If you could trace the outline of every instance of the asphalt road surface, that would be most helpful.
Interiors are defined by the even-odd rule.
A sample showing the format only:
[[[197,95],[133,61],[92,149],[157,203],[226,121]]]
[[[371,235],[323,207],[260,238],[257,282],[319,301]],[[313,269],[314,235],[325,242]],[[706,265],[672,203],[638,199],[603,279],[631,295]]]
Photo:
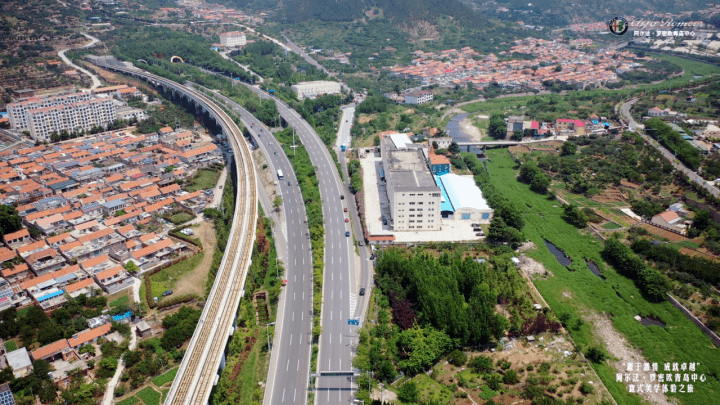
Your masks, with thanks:
[[[299,186],[290,162],[276,139],[261,122],[239,105],[231,100],[216,93],[216,97],[221,97],[233,111],[239,114],[252,136],[253,141],[263,152],[271,169],[275,174],[281,193],[285,218],[288,257],[284,259],[288,283],[285,289],[285,298],[281,305],[275,329],[279,338],[270,367],[265,397],[265,404],[306,404],[309,376],[312,340],[312,298],[313,294],[312,263],[306,213]],[[283,180],[277,179],[277,169],[282,170],[284,176]]]
[[[720,189],[711,184],[710,184],[697,173],[693,171],[680,162],[674,155],[674,154],[649,136],[644,133],[644,126],[635,122],[630,113],[630,108],[639,99],[632,99],[622,105],[620,109],[621,114],[628,122],[628,126],[630,130],[638,132],[642,136],[646,143],[650,144],[663,154],[664,157],[669,160],[675,169],[680,171],[687,175],[689,179],[690,179],[703,187],[715,197],[720,199]]]

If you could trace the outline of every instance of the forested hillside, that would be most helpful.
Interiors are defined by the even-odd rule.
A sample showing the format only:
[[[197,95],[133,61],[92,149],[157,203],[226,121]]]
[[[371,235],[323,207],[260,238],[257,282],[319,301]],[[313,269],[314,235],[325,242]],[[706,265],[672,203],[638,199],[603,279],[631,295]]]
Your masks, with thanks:
[[[642,17],[647,12],[668,13],[697,10],[707,7],[705,2],[701,0],[682,0],[671,2],[660,0],[636,0],[628,2],[619,0],[613,0],[600,2],[585,0],[540,0],[529,2],[525,0],[502,0],[490,2],[483,0],[462,0],[477,10],[484,12],[490,11],[489,17],[503,18],[512,21],[521,20],[529,24],[535,24],[554,27],[568,24],[607,21],[616,16],[623,16],[629,19],[630,16]],[[497,12],[501,8],[505,8],[510,11]],[[701,20],[699,16],[695,20]]]
[[[381,8],[384,17],[398,23],[407,23],[420,20],[427,20],[434,21],[437,17],[445,15],[452,17],[457,20],[478,26],[487,20],[478,13],[475,13],[466,5],[457,0],[446,0],[442,1],[434,0],[290,0],[283,11],[284,15],[288,22],[296,23],[313,19],[324,21],[350,21],[364,16],[364,11],[373,10],[371,14],[379,14]]]

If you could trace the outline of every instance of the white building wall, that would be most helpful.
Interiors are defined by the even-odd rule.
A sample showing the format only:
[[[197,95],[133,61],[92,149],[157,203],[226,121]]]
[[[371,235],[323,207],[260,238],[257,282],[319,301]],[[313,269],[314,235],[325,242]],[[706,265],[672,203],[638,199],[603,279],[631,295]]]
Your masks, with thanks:
[[[441,217],[440,210],[441,196],[440,192],[412,192],[404,190],[398,191],[388,189],[388,196],[390,196],[391,210],[393,218],[393,229],[396,231],[416,231],[439,230]]]
[[[297,95],[298,99],[301,99],[322,94],[340,94],[341,90],[341,86],[339,82],[325,81],[313,81],[311,82],[301,82],[291,86],[291,88]]]

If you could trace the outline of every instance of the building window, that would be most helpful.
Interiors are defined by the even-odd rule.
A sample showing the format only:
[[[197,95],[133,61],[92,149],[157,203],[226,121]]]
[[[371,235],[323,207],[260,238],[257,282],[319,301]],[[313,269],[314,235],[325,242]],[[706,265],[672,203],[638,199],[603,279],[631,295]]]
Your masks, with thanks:
[[[412,220],[407,221],[410,223],[414,223],[416,221]]]
[[[412,205],[415,205],[415,202],[411,202],[408,204]]]
[[[423,227],[421,226],[416,227],[419,229],[420,229]]]
[[[411,214],[410,213],[409,217],[415,217],[415,215]]]
[[[489,213],[483,213],[482,215],[482,219],[489,219],[490,215]]]
[[[410,208],[409,211],[415,211],[415,209],[414,208]]]
[[[470,213],[464,213],[461,215],[461,219],[465,220],[469,220],[471,215]]]
[[[416,195],[420,196],[423,196],[425,194],[420,193]]]
[[[418,208],[417,211],[423,211],[423,209],[422,208]]]
[[[423,202],[418,202],[418,205],[423,205]]]
[[[408,195],[410,196],[415,196],[415,194],[413,193],[411,194]]]

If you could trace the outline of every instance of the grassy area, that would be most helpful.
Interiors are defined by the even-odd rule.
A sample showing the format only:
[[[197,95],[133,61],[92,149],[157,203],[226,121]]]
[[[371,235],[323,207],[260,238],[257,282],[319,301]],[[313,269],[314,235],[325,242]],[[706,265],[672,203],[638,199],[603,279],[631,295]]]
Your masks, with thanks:
[[[692,241],[690,240],[683,240],[685,241],[680,241],[676,243],[678,245],[689,248],[694,249],[698,249],[700,246],[700,244]]]
[[[126,398],[123,400],[117,403],[117,405],[131,405],[135,404],[140,401],[139,400],[137,397],[133,396]]]
[[[152,379],[153,383],[159,387],[161,387],[166,383],[173,381],[177,373],[178,369],[177,367],[167,372]]]
[[[109,306],[112,307],[116,307],[122,305],[129,305],[129,297],[126,295],[109,302]]]
[[[4,343],[7,352],[11,352],[12,351],[17,350],[17,346],[16,342],[12,340],[9,340]]]
[[[548,200],[546,196],[529,191],[529,186],[517,181],[513,162],[507,150],[488,150],[489,161],[487,167],[494,185],[510,200],[525,202],[519,205],[526,222],[524,233],[539,248],[528,255],[544,264],[554,275],[545,279],[537,279],[533,282],[556,314],[570,313],[574,319],[589,311],[609,314],[614,328],[628,339],[631,344],[641,350],[648,361],[661,364],[669,362],[700,362],[698,373],[705,374],[708,379],[703,384],[696,383],[693,395],[669,394],[678,398],[681,404],[697,404],[712,403],[720,392],[720,384],[715,376],[720,375],[720,354],[707,337],[678,310],[668,302],[656,303],[647,302],[632,281],[609,269],[600,255],[603,245],[597,238],[566,223],[561,216],[563,211],[557,201]],[[606,364],[592,365],[619,404],[640,404],[639,396],[630,393],[623,384],[615,382],[615,370]],[[599,342],[592,326],[586,325],[570,331],[575,341],[582,350]],[[553,243],[573,260],[574,272],[559,264],[544,244],[543,238]],[[654,315],[667,324],[667,328],[646,327],[632,318],[637,315]],[[607,279],[603,281],[582,265],[584,258],[593,261],[600,267]],[[606,348],[612,357],[613,348]]]
[[[136,396],[142,400],[146,405],[160,405],[161,394],[157,391],[151,387],[147,387],[137,393]]]
[[[201,252],[193,256],[176,264],[166,268],[150,276],[152,283],[152,292],[154,297],[160,297],[163,292],[170,289],[173,289],[176,284],[186,273],[190,272],[198,266],[202,262],[205,252]],[[144,286],[141,286],[140,290],[141,294],[144,294],[145,290]],[[141,295],[141,301],[144,299]]]
[[[220,171],[211,170],[207,169],[201,169],[196,172],[193,177],[190,185],[185,187],[185,190],[192,192],[198,190],[203,190],[213,188],[217,183],[218,179],[220,175]]]
[[[605,229],[612,230],[621,228],[621,226],[613,222],[608,222],[603,225],[604,230]]]
[[[162,396],[162,402],[164,403],[167,397],[169,390],[170,389],[163,389],[165,390],[161,390]]]
[[[419,374],[411,380],[417,384],[418,392],[418,398],[421,403],[439,403],[444,404],[448,403],[453,396],[453,393],[449,389],[425,374]]]
[[[176,214],[175,214],[170,217],[170,220],[173,224],[178,225],[182,224],[186,222],[190,221],[195,218],[195,216],[189,213],[185,212],[180,212]]]
[[[653,57],[679,65],[683,70],[684,73],[681,76],[667,80],[657,84],[649,85],[648,88],[665,88],[673,86],[686,84],[693,80],[693,76],[701,76],[705,77],[715,74],[720,74],[720,67],[708,63],[691,60],[676,56],[646,52],[647,56]]]

